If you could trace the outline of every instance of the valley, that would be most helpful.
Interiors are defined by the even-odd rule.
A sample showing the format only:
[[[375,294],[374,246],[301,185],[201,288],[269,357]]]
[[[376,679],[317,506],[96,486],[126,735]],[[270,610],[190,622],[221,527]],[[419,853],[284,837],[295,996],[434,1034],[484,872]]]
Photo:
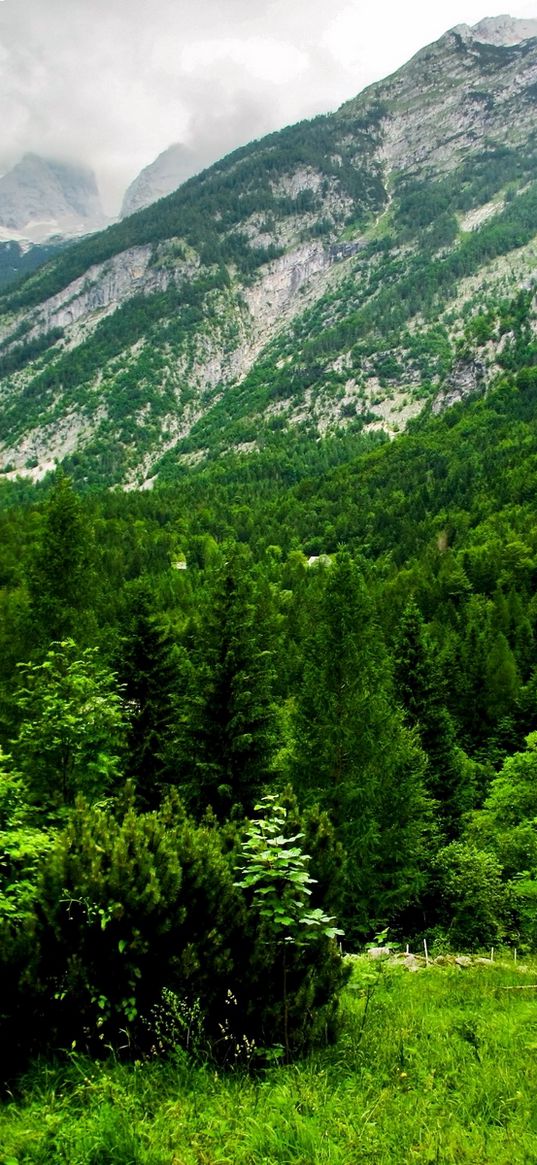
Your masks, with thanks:
[[[520,1165],[535,1158],[534,1058],[537,927],[537,24],[500,17],[452,29],[394,73],[327,115],[293,125],[241,148],[129,216],[53,251],[47,262],[0,289],[0,1056],[4,1084],[0,1120],[1,1165],[202,1165],[417,1160]],[[167,159],[142,176],[136,198],[169,176]]]

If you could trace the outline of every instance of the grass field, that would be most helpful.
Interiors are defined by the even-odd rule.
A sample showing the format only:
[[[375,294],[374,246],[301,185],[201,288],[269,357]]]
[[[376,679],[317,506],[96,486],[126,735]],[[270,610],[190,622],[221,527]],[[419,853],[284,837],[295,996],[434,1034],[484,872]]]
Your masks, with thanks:
[[[112,1059],[98,1064],[73,1054],[63,1064],[35,1065],[0,1111],[0,1165],[230,1165],[342,1165],[390,1165],[401,1162],[513,1165],[537,1162],[537,988],[537,961],[516,965],[507,959],[490,965],[475,965],[467,969],[433,966],[413,974],[401,968],[382,966],[378,972],[359,960],[342,1002],[341,1031],[337,1044],[296,1065],[277,1067],[255,1077],[236,1071],[222,1074],[209,1065],[195,1066],[181,1054],[171,1060],[121,1065]],[[367,977],[370,996],[364,1021]]]

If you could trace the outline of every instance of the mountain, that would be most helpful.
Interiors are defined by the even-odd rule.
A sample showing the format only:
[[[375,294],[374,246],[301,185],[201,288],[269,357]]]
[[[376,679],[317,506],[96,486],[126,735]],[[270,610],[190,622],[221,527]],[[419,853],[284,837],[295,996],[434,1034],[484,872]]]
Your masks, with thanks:
[[[34,154],[26,154],[14,167],[0,178],[0,287],[4,287],[42,265],[55,255],[69,240],[103,228],[106,222],[93,172],[85,167],[46,159]]]
[[[54,235],[75,236],[101,228],[106,224],[94,173],[86,167],[43,158],[28,152],[9,172],[0,177],[0,230],[4,238],[29,240],[33,242],[42,242]]]
[[[174,143],[157,157],[154,162],[144,168],[129,186],[124,196],[121,209],[121,218],[126,217],[145,207],[176,190],[181,184],[202,168],[202,163],[198,163],[195,153],[179,143]]]
[[[458,31],[469,31],[474,38],[484,43],[489,43],[502,46],[515,45],[526,39],[534,38],[537,34],[537,19],[514,19],[507,15],[502,15],[494,18],[486,18],[481,21],[470,30],[465,26],[459,26]]]
[[[34,480],[62,462],[79,482],[147,486],[226,455],[268,457],[293,443],[322,451],[331,443],[374,442],[394,436],[423,410],[437,412],[472,392],[486,390],[517,362],[522,335],[525,353],[537,326],[533,295],[537,244],[537,24],[499,16],[471,28],[460,25],[420,52],[395,74],[373,85],[332,114],[292,126],[232,153],[157,203],[72,246],[0,299],[1,465],[7,478],[23,472]]]
[[[69,240],[55,236],[50,240],[40,244],[33,244],[26,240],[20,239],[9,239],[0,242],[0,288],[6,287],[43,264],[49,259],[55,256],[59,249],[66,245]]]

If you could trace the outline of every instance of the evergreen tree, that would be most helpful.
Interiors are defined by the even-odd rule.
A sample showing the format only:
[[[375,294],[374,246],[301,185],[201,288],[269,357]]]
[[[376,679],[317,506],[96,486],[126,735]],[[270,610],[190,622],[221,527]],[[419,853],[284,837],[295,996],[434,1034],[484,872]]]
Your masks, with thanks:
[[[302,805],[316,802],[330,811],[346,853],[343,926],[350,937],[361,938],[381,923],[389,922],[420,890],[423,839],[431,817],[423,782],[425,759],[411,732],[404,726],[399,710],[393,706],[388,660],[363,577],[348,555],[340,555],[326,571],[325,584],[312,615],[312,630],[305,647],[305,665],[298,709],[293,782]]]
[[[426,631],[422,616],[415,602],[411,601],[404,610],[395,652],[395,692],[403,708],[407,723],[418,732],[421,745],[428,759],[427,776],[427,787],[438,808],[440,827],[449,840],[457,834],[462,813],[472,808],[473,790],[469,781],[469,767],[461,750],[457,749],[453,723],[443,701],[442,681]]]
[[[176,746],[178,711],[178,651],[169,633],[152,613],[152,601],[149,589],[143,585],[134,589],[127,629],[123,642],[123,658],[119,667],[120,678],[123,682],[125,703],[129,710],[126,771],[134,780],[141,803],[148,807],[155,807],[165,785],[176,783],[178,779]]]
[[[92,550],[92,532],[80,502],[68,478],[61,473],[57,478],[45,507],[42,531],[29,571],[30,616],[34,635],[41,645],[75,636],[78,641],[87,642],[91,634],[93,622],[91,612],[93,593]]]
[[[197,647],[194,651],[195,673],[193,688],[187,695],[188,715],[187,737],[191,768],[190,801],[199,811],[209,804],[219,813],[225,815],[236,805],[246,812],[251,810],[260,791],[268,781],[276,736],[272,691],[274,679],[273,659],[254,579],[243,555],[237,554],[221,567],[200,632]]]

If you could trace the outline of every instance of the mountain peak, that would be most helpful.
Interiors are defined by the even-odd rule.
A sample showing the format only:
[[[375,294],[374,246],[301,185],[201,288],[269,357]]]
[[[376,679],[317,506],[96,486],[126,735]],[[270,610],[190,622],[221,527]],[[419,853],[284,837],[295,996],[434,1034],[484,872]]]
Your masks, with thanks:
[[[506,47],[515,45],[532,38],[537,37],[537,19],[528,19],[514,18],[506,14],[493,17],[485,18],[472,27],[464,24],[457,26],[453,31],[483,43]]]
[[[182,183],[202,168],[202,163],[190,149],[181,143],[173,143],[151,163],[145,167],[129,186],[124,197],[121,210],[121,218],[126,217],[145,207],[176,190]]]
[[[60,462],[84,484],[145,485],[183,475],[203,460],[271,451],[277,444],[333,436],[395,435],[426,406],[436,411],[494,383],[517,357],[517,333],[503,306],[510,298],[526,306],[532,330],[537,327],[537,307],[530,303],[534,281],[537,210],[537,37],[527,39],[537,23],[501,18],[448,32],[389,77],[368,88],[337,111],[287,128],[241,148],[157,204],[66,250],[25,282],[0,296],[0,474],[43,475]],[[185,146],[174,145],[145,174],[144,201],[194,161]],[[37,171],[32,219],[44,217],[59,167],[26,157],[17,172]],[[5,193],[8,176],[0,181],[0,223]]]
[[[47,158],[28,151],[14,167],[0,178],[0,232],[12,238],[20,237],[39,242],[58,233],[69,236],[89,232],[106,225],[94,172],[84,165]]]

